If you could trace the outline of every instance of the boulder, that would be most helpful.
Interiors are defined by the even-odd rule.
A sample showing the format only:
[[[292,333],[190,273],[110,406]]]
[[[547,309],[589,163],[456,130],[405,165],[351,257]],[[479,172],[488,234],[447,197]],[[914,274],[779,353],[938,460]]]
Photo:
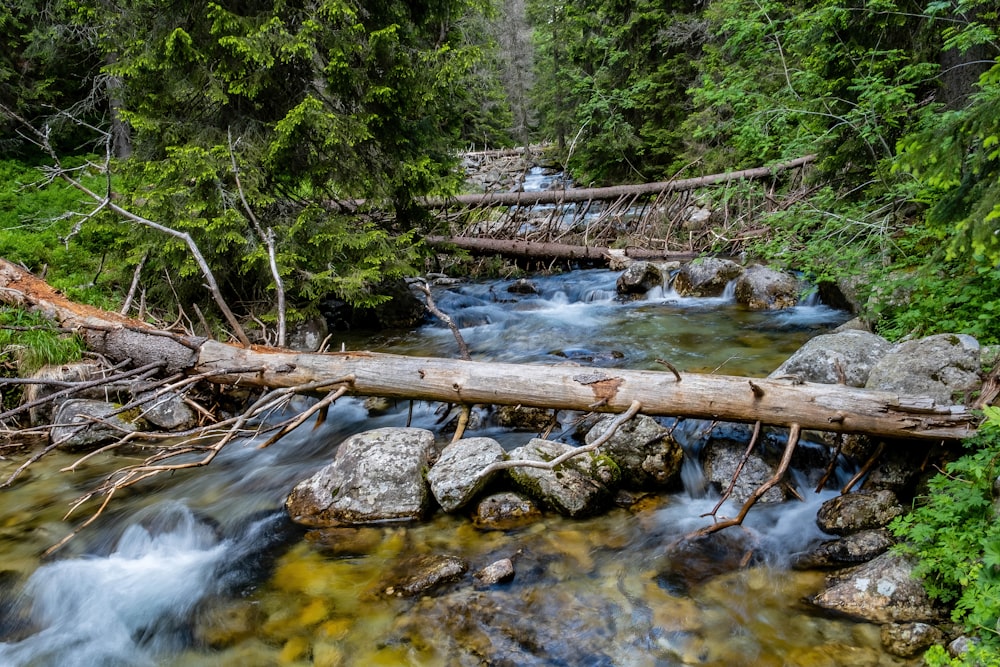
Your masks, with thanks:
[[[706,444],[703,465],[706,480],[722,492],[728,488],[746,449],[746,444],[726,439],[713,438]],[[770,465],[763,460],[755,449],[748,459],[742,469],[730,496],[731,501],[741,505],[749,499],[757,488],[773,476],[774,471]],[[763,503],[784,501],[784,496],[779,486],[775,484],[757,501]]]
[[[150,392],[138,395],[137,400],[141,402],[142,417],[151,424],[159,428],[169,430],[185,430],[195,427],[198,422],[198,416],[192,408],[185,402],[183,395],[170,391],[168,392]]]
[[[61,403],[56,409],[53,426],[50,437],[53,443],[59,443],[58,448],[69,451],[88,451],[116,441],[128,433],[140,430],[136,410],[123,414],[114,414],[119,410],[118,406],[107,402],[87,399],[71,399]]]
[[[50,365],[44,366],[30,376],[32,383],[25,385],[23,403],[31,403],[46,398],[52,394],[65,388],[65,383],[81,382],[98,379],[103,376],[104,372],[99,364],[92,362],[79,362],[60,365]],[[51,423],[55,406],[54,402],[47,402],[29,409],[30,423],[34,426]],[[41,382],[33,381],[52,381],[52,384]]]
[[[463,507],[477,495],[493,476],[484,476],[480,473],[491,464],[504,459],[504,448],[496,441],[490,438],[477,437],[459,440],[446,446],[438,459],[426,474],[432,493],[437,501],[446,512],[453,512]]]
[[[317,352],[329,333],[326,319],[322,317],[313,317],[305,320],[293,323],[289,328],[286,338],[286,347],[292,350],[306,352]]]
[[[286,500],[286,508],[293,521],[310,527],[321,527],[391,521],[419,520],[425,516],[431,505],[431,495],[424,475],[435,452],[434,435],[430,431],[416,428],[381,428],[350,436],[340,445],[332,463],[296,486]]]
[[[766,267],[757,265],[746,268],[737,279],[735,287],[735,297],[737,302],[746,306],[752,310],[774,310],[787,308],[795,306],[798,302],[802,286],[799,280],[793,275]]]
[[[517,488],[549,508],[571,517],[576,517],[595,514],[610,505],[620,480],[620,472],[617,467],[608,457],[587,453],[568,460],[554,470],[531,467],[517,467],[509,469],[509,475]],[[575,448],[566,444],[535,438],[525,445],[509,452],[509,460],[550,461]]]
[[[655,287],[662,287],[664,283],[663,274],[655,264],[649,262],[637,261],[628,266],[619,277],[616,284],[616,288],[619,294],[644,294]]]
[[[680,296],[705,297],[719,296],[724,293],[726,286],[743,272],[743,268],[738,264],[730,260],[715,258],[700,258],[682,266],[677,273],[673,282],[674,289]]]
[[[891,623],[883,625],[880,632],[882,644],[888,653],[905,658],[914,658],[933,645],[942,643],[945,638],[944,632],[935,626],[920,622],[909,622],[905,623]]]
[[[620,426],[617,431],[597,450],[612,460],[621,471],[621,485],[636,489],[668,487],[678,481],[683,457],[683,449],[673,438],[670,431],[648,415],[639,415]],[[607,416],[598,421],[585,436],[586,444],[591,444],[606,433],[615,416]]]
[[[865,386],[870,389],[888,391],[906,395],[925,396],[932,398],[939,404],[946,405],[964,401],[963,395],[980,387],[980,347],[975,338],[964,334],[940,334],[899,344],[879,361],[872,370]]]
[[[845,330],[840,332],[816,336],[808,341],[768,377],[793,376],[805,382],[836,384],[842,383],[854,387],[864,387],[875,364],[892,350],[892,344],[883,338],[867,331],[855,330]]]
[[[941,612],[930,600],[922,584],[913,574],[913,561],[889,551],[867,563],[844,573],[830,575],[824,590],[809,599],[811,603],[823,609],[847,615],[857,619],[879,624],[916,621],[923,622],[934,622],[941,617]]]
[[[796,569],[830,569],[846,567],[869,561],[888,550],[895,542],[890,532],[886,529],[872,529],[862,531],[834,540],[825,541],[807,552],[799,555],[793,559],[792,567]]]
[[[871,492],[858,492],[837,496],[823,503],[817,513],[817,525],[825,532],[837,535],[846,535],[862,531],[886,527],[896,517],[903,513],[904,509],[893,492],[888,490],[882,490]]]
[[[501,492],[484,498],[478,504],[472,521],[476,527],[485,530],[506,530],[519,528],[537,521],[542,517],[542,513],[536,504],[528,497],[512,492]]]

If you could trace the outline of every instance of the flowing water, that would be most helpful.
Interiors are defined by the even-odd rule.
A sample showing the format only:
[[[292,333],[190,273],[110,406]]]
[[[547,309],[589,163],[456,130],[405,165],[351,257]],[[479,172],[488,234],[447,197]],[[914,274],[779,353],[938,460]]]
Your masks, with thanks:
[[[822,574],[789,571],[788,558],[824,538],[814,524],[816,507],[834,492],[813,493],[802,483],[803,500],[755,509],[733,539],[750,541],[759,557],[745,569],[721,566],[719,552],[675,554],[666,547],[706,522],[717,498],[703,490],[697,454],[705,424],[682,421],[675,433],[687,443],[686,490],[647,498],[635,506],[581,521],[549,515],[534,525],[510,531],[481,531],[464,516],[435,515],[423,524],[374,526],[307,534],[288,522],[280,506],[291,487],[329,461],[337,444],[350,433],[407,422],[443,433],[441,406],[421,403],[370,416],[361,399],[341,398],[320,428],[305,425],[274,446],[260,451],[251,443],[232,443],[209,467],[164,478],[115,498],[104,516],[76,539],[53,561],[41,563],[38,554],[74,527],[63,515],[69,502],[129,457],[114,455],[75,473],[58,472],[74,458],[58,452],[32,467],[28,479],[0,495],[0,666],[393,665],[903,665],[880,650],[877,627],[819,615],[801,602],[822,584]],[[512,295],[509,280],[437,289],[437,304],[457,321],[476,359],[656,369],[663,358],[681,370],[764,376],[806,340],[845,320],[845,315],[814,302],[780,313],[753,313],[736,306],[729,297],[689,300],[660,290],[627,304],[614,298],[615,273],[593,269],[534,279],[538,294]],[[486,589],[474,587],[471,577],[417,600],[382,596],[389,578],[406,570],[408,559],[421,554],[449,554],[467,559],[473,571],[506,556],[515,560],[514,581]],[[405,354],[455,356],[457,347],[450,331],[436,322],[417,329],[334,343]],[[492,427],[487,416],[480,430],[514,447],[537,435]],[[563,415],[563,429],[550,437],[573,441],[572,415]],[[0,461],[4,477],[19,461]]]

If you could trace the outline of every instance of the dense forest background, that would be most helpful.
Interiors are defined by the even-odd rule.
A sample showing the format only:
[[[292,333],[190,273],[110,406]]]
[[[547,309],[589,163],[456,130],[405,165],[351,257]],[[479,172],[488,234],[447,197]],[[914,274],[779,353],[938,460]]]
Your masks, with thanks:
[[[644,182],[712,173],[817,154],[808,195],[775,208],[751,254],[826,279],[851,279],[877,294],[868,313],[886,336],[961,330],[997,343],[993,317],[1000,303],[1000,145],[1000,76],[997,1],[771,3],[765,0],[661,1],[427,0],[203,3],[27,0],[0,7],[0,116],[2,255],[42,272],[74,297],[92,301],[120,299],[140,266],[150,308],[208,300],[201,271],[182,235],[189,234],[240,316],[273,323],[276,275],[282,279],[292,319],[315,313],[319,300],[333,294],[357,306],[379,303],[386,280],[422,270],[429,254],[419,241],[434,223],[413,199],[461,188],[459,150],[547,141],[579,185]],[[361,214],[342,212],[333,202],[364,199]],[[69,187],[61,175],[89,188],[89,197]],[[145,220],[177,232],[168,236]]]
[[[421,240],[436,224],[418,198],[457,193],[464,183],[458,157],[463,149],[551,143],[552,156],[581,185],[660,181],[770,164],[815,154],[805,190],[785,199],[779,190],[763,193],[775,200],[747,251],[752,257],[859,288],[869,321],[888,338],[944,332],[972,333],[987,345],[1000,339],[1000,77],[1000,3],[977,0],[776,2],[771,0],[417,0],[256,0],[209,2],[135,0],[15,0],[0,7],[0,256],[25,265],[74,299],[117,310],[139,284],[144,297],[132,311],[167,323],[177,321],[180,303],[195,308],[220,336],[232,331],[217,305],[232,304],[235,319],[274,328],[286,298],[290,320],[313,316],[330,296],[361,307],[385,301],[387,280],[426,272],[434,256]],[[930,502],[906,530],[936,591],[980,637],[981,652],[965,659],[995,665],[1000,611],[1000,535],[993,508],[1000,435],[1000,413],[994,412],[973,446],[976,455],[940,479]],[[3,310],[0,321],[25,323],[23,313]],[[216,303],[204,284],[212,276]]]

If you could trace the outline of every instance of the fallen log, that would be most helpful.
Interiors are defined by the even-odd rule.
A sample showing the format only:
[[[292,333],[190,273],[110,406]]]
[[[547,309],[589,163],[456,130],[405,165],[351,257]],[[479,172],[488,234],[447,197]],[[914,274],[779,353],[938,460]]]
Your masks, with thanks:
[[[718,375],[564,366],[496,363],[415,357],[359,351],[323,354],[300,353],[257,346],[249,348],[159,331],[141,322],[71,302],[42,281],[9,262],[0,259],[0,301],[40,310],[64,327],[78,331],[90,348],[117,362],[129,358],[134,366],[156,361],[166,364],[168,371],[203,375],[212,383],[266,388],[314,387],[320,393],[340,388],[353,395],[368,395],[463,404],[507,404],[566,410],[622,413],[639,401],[643,414],[766,424],[783,427],[798,424],[802,429],[865,434],[887,438],[950,440],[965,438],[974,433],[976,418],[963,406],[940,405],[930,398],[832,385],[799,382],[794,379],[761,379]]]
[[[543,204],[557,204],[617,199],[628,196],[647,196],[692,190],[714,184],[767,178],[782,172],[797,168],[816,160],[813,154],[768,167],[761,167],[699,177],[651,183],[594,188],[575,188],[571,189],[533,192],[512,192],[458,195],[446,198],[428,198],[417,202],[429,208],[437,208],[501,206],[531,206]]]
[[[635,247],[618,249],[602,246],[584,246],[569,244],[460,236],[439,236],[431,235],[424,238],[425,242],[434,247],[451,247],[468,251],[475,254],[495,254],[532,259],[538,258],[549,259],[612,261],[623,258],[642,260],[689,261],[704,254],[695,252],[671,252]]]

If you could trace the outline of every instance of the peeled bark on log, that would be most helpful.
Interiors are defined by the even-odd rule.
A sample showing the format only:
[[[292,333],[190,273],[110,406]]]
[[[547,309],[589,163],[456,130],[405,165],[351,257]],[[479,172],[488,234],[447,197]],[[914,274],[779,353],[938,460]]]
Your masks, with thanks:
[[[208,375],[210,382],[267,388],[295,387],[313,384],[328,391],[335,385],[345,385],[347,393],[464,404],[507,404],[567,410],[621,413],[638,400],[643,414],[741,422],[757,422],[786,428],[798,423],[803,429],[914,439],[962,439],[974,433],[975,417],[963,406],[939,406],[933,399],[834,385],[716,375],[545,365],[495,363],[415,357],[365,352],[311,354],[261,347],[244,348],[203,339],[165,334],[142,323],[68,301],[41,280],[0,259],[0,297],[1,301],[38,308],[65,327],[78,329],[92,349],[115,361],[129,358],[136,365],[167,359],[172,369]]]
[[[614,249],[602,246],[583,246],[568,244],[458,236],[428,236],[423,240],[432,246],[450,246],[480,254],[500,254],[514,257],[575,260],[586,259],[597,261],[610,261],[620,257],[643,260],[691,261],[703,254],[694,252],[670,252],[641,248]]]
[[[462,195],[446,198],[429,198],[422,201],[423,205],[429,208],[442,208],[484,206],[531,206],[541,204],[554,204],[603,200],[616,200],[625,196],[648,196],[663,193],[680,192],[720,183],[766,178],[804,165],[815,160],[815,155],[810,155],[768,167],[761,167],[699,177],[652,183],[594,188],[577,188],[566,190],[473,194]]]

